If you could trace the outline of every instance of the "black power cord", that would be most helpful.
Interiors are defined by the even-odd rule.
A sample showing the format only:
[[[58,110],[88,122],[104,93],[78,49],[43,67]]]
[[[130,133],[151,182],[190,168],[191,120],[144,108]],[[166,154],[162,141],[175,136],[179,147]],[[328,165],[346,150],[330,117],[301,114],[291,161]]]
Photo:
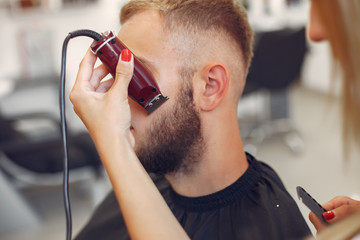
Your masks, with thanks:
[[[64,200],[66,219],[66,239],[71,240],[72,232],[72,226],[71,209],[69,195],[69,160],[67,140],[67,127],[66,123],[65,102],[65,84],[66,62],[66,56],[67,46],[70,39],[81,36],[86,36],[91,38],[95,40],[95,41],[99,41],[102,37],[101,35],[91,30],[84,29],[80,30],[74,31],[68,34],[63,43],[62,51],[61,72],[60,98],[60,108],[61,128],[61,132],[63,144],[64,152],[64,164],[63,187]]]

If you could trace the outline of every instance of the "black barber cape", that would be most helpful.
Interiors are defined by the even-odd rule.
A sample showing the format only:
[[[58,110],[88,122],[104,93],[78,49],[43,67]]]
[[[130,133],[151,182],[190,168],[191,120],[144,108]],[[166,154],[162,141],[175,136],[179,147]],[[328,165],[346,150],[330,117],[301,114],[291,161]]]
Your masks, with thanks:
[[[302,239],[312,234],[311,233],[295,202],[286,190],[277,174],[267,165],[248,154],[249,168],[237,181],[228,187],[211,195],[192,198],[181,196],[174,192],[167,181],[163,177],[154,179],[154,181],[174,214],[186,231],[190,238],[194,240],[233,239],[249,239],[253,240],[260,239],[273,240],[288,239]],[[99,240],[118,239],[116,240],[130,239],[127,232],[115,195],[112,191],[96,210],[88,223],[77,236],[75,240],[89,240],[94,239]]]

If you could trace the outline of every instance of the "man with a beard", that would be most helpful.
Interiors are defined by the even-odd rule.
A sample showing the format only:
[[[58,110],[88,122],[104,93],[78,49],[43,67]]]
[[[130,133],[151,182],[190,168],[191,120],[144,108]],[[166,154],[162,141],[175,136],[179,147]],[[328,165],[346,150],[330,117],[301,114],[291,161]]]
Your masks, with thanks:
[[[157,236],[156,231],[175,234],[170,239],[183,236],[178,221],[191,239],[295,239],[307,236],[310,232],[297,206],[274,171],[270,167],[244,152],[237,121],[237,105],[242,93],[252,56],[252,33],[244,10],[238,3],[231,0],[134,0],[126,4],[121,11],[121,29],[118,36],[126,45],[152,71],[162,93],[170,99],[150,115],[139,105],[127,97],[127,87],[132,74],[133,60],[130,52],[124,49],[117,67],[116,79],[102,80],[108,73],[102,65],[94,69],[96,58],[89,50],[80,66],[78,76],[70,97],[75,110],[86,126],[93,139],[113,186],[114,190],[97,209],[90,221],[75,239],[125,239]],[[157,176],[154,181],[161,194],[156,189],[141,166]]]

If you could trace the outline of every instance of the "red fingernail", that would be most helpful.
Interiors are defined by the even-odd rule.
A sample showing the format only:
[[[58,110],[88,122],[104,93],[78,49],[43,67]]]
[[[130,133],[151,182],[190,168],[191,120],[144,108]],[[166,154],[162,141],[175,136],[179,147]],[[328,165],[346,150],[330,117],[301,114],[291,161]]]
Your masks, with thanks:
[[[132,55],[130,50],[126,49],[123,49],[121,53],[121,60],[127,62],[129,62],[131,59],[131,55]]]
[[[323,213],[322,212],[323,217],[327,220],[330,220],[334,218],[335,217],[335,213],[332,211],[328,211]]]

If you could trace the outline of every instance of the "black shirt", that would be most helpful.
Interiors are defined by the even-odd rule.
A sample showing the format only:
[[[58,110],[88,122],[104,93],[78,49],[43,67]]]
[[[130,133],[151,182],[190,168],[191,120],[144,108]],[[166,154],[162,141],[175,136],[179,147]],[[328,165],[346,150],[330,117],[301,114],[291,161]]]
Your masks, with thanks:
[[[172,211],[191,239],[202,239],[206,240],[219,239],[249,239],[253,240],[260,239],[302,239],[312,234],[311,233],[295,202],[285,188],[277,174],[268,165],[257,160],[248,153],[247,158],[249,162],[249,168],[236,182],[221,191],[203,197],[188,197],[182,196],[173,191],[168,182],[162,177],[155,178],[154,181]],[[88,223],[76,238],[76,240],[88,239],[130,239],[127,232],[114,192],[111,192],[96,210]]]

